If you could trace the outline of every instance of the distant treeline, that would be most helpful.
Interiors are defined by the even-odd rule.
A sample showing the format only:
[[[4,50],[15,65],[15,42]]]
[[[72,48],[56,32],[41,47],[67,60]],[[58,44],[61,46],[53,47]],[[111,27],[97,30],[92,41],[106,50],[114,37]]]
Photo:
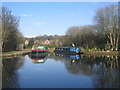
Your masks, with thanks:
[[[67,36],[61,35],[62,36],[58,35],[40,35],[38,36],[37,36],[33,38],[26,38],[29,42],[28,46],[29,46],[33,45],[36,40],[40,43],[37,44],[41,44],[41,43],[46,41],[46,40],[50,41],[50,45],[46,45],[51,47],[60,46],[61,46],[61,42],[62,43],[66,40],[62,39]]]

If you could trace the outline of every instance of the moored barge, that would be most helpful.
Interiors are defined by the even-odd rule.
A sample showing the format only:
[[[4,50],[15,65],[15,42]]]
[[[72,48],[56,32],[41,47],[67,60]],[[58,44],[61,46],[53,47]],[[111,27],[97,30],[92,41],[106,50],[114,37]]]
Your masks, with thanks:
[[[81,51],[80,48],[76,47],[56,47],[54,51],[55,53],[59,53],[70,54],[80,54]]]
[[[32,49],[31,53],[32,51],[32,54],[39,53],[48,53],[48,48],[46,46],[42,45],[33,45]]]

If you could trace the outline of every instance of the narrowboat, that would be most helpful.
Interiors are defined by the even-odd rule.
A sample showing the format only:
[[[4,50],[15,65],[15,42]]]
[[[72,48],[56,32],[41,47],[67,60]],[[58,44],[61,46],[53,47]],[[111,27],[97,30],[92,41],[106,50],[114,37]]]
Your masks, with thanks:
[[[55,53],[59,53],[70,54],[80,54],[80,50],[81,51],[78,47],[56,47],[54,51]]]
[[[32,54],[39,53],[47,53],[48,52],[48,48],[46,46],[42,45],[33,45],[32,50]]]

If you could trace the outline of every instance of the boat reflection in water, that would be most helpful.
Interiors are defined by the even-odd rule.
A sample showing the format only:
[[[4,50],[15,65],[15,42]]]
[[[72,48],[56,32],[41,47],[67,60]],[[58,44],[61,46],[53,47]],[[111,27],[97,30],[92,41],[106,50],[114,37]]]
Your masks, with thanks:
[[[80,59],[80,55],[76,54],[71,54],[59,53],[55,52],[55,56],[62,57],[67,59],[71,59],[72,61],[70,62],[74,62],[75,60],[79,60]]]
[[[33,63],[44,63],[47,59],[47,55],[49,54],[43,53],[39,53],[35,54],[30,54],[29,56],[31,59]]]

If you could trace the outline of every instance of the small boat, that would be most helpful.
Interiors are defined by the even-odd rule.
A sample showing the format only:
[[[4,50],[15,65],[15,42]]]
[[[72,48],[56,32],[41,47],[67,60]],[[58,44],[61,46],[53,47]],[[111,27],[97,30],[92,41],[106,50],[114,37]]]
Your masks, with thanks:
[[[48,52],[48,48],[46,46],[42,45],[33,45],[32,49],[31,53],[32,51],[32,54],[39,53],[47,53]]]
[[[81,51],[78,47],[56,47],[54,51],[55,53],[59,53],[62,54],[60,53],[69,54],[80,54],[80,50]]]

